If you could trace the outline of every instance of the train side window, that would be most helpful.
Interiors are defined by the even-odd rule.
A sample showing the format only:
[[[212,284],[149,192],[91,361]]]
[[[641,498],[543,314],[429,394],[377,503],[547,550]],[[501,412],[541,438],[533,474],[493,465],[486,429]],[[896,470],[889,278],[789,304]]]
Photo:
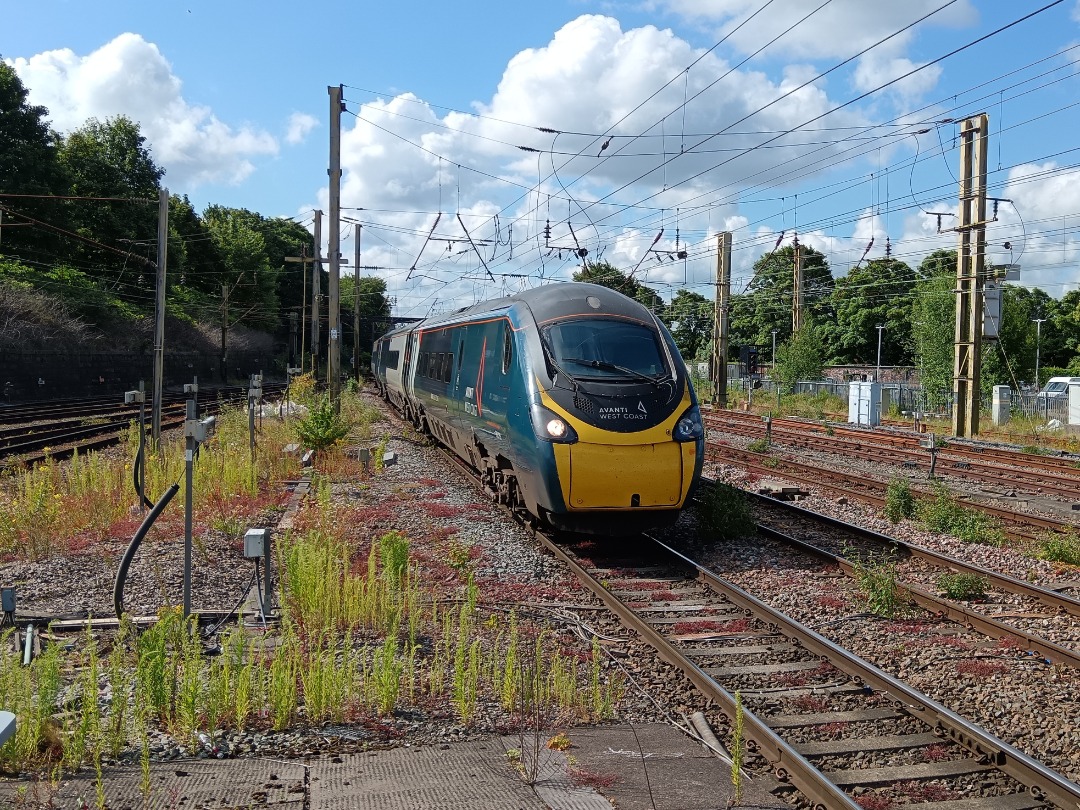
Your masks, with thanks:
[[[388,369],[394,370],[398,369],[399,363],[399,350],[390,350],[385,353],[386,360],[385,361],[385,367]]]
[[[513,343],[512,330],[507,323],[504,333],[504,343],[502,357],[502,373],[506,374],[510,367],[513,355]]]
[[[452,378],[454,363],[454,357],[453,353],[448,353],[446,356],[447,363],[446,361],[444,368],[443,381],[449,383]]]

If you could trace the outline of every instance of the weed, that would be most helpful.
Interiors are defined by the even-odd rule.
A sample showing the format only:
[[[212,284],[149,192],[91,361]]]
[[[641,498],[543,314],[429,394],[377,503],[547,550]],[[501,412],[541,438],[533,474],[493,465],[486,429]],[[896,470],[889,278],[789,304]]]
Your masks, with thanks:
[[[983,659],[972,659],[957,662],[955,669],[960,674],[967,675],[971,675],[978,678],[987,678],[1002,674],[1006,672],[1007,668],[1005,664],[999,661]]]
[[[888,484],[886,492],[885,515],[892,523],[897,523],[902,519],[911,517],[915,514],[916,506],[916,501],[911,492],[908,482],[902,479],[894,479]]]
[[[854,577],[859,588],[868,610],[875,615],[885,618],[894,618],[905,609],[905,604],[897,579],[896,562],[883,556],[877,558],[872,555],[865,561],[857,559],[852,564]]]
[[[780,461],[779,457],[768,457],[762,461],[763,466],[767,467],[771,469],[775,469],[779,467]]]
[[[564,732],[560,732],[547,740],[546,747],[550,750],[566,751],[573,746],[568,735]]]
[[[1004,543],[1004,536],[996,521],[984,514],[963,507],[955,501],[948,488],[939,483],[934,483],[934,499],[921,501],[918,505],[916,512],[919,519],[928,529],[952,534],[963,542],[999,546]]]
[[[755,535],[756,527],[749,504],[744,493],[737,488],[718,482],[703,493],[696,506],[697,513],[705,531],[715,539],[730,540]]]
[[[1074,565],[1080,565],[1080,535],[1070,526],[1064,533],[1048,533],[1038,539],[1035,554],[1038,559]]]
[[[320,453],[336,445],[350,433],[351,427],[335,408],[328,395],[324,395],[305,417],[296,423],[296,435],[305,446]]]
[[[617,775],[613,773],[600,772],[574,765],[569,765],[567,771],[573,784],[578,787],[587,787],[597,790],[607,789],[613,786],[617,779]]]
[[[768,453],[770,445],[766,439],[762,438],[751,441],[747,444],[746,448],[749,452],[760,453]]]
[[[937,579],[937,586],[949,599],[964,600],[980,599],[985,597],[988,583],[985,577],[974,574],[958,573],[952,574],[946,573],[940,575]]]

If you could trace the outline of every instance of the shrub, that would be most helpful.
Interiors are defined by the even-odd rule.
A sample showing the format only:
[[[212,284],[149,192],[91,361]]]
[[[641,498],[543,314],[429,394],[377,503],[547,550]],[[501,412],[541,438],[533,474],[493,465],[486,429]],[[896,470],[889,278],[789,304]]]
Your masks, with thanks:
[[[1072,565],[1080,565],[1080,538],[1072,528],[1063,533],[1051,533],[1039,538],[1035,554],[1038,559],[1054,562],[1064,563]]]
[[[745,495],[740,489],[718,482],[704,491],[697,505],[697,511],[704,531],[715,539],[730,539],[753,535],[757,528]]]
[[[871,557],[865,561],[857,560],[853,563],[853,573],[862,594],[868,610],[875,615],[887,618],[893,618],[903,611],[905,604],[897,579],[896,563],[884,557]]]
[[[947,487],[937,482],[934,486],[935,494],[934,499],[920,502],[916,510],[917,517],[928,529],[951,534],[964,542],[998,546],[1003,544],[1004,536],[996,521],[984,514],[963,507],[954,500]]]
[[[942,574],[937,579],[937,586],[948,598],[966,600],[983,598],[986,594],[987,581],[984,577],[973,574],[958,573],[956,574]]]
[[[900,479],[894,479],[888,484],[886,492],[885,515],[892,523],[897,523],[902,519],[911,517],[915,514],[916,502],[907,481]]]
[[[296,431],[299,438],[305,446],[317,452],[321,452],[334,446],[348,435],[350,431],[350,426],[335,410],[328,395],[324,395],[306,417],[297,423]]]

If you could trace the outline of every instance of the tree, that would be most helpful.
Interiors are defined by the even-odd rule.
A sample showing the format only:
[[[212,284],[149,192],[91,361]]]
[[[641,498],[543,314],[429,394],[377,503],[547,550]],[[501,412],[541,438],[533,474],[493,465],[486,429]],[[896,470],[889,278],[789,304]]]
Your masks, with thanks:
[[[771,345],[772,331],[776,329],[778,343],[786,341],[791,335],[794,276],[794,250],[790,245],[760,257],[754,265],[753,276],[744,293],[732,297],[729,338],[733,345],[746,345],[763,346]],[[823,254],[808,246],[802,246],[804,324],[812,320],[821,323],[831,320],[831,294],[835,283]]]
[[[778,347],[772,375],[783,385],[790,389],[799,380],[816,380],[822,378],[825,365],[825,350],[823,346],[823,334],[821,329],[811,322],[806,324],[786,341]]]
[[[272,267],[267,257],[264,237],[251,225],[250,212],[211,205],[204,213],[203,219],[221,259],[219,283],[226,308],[222,321],[228,325],[238,322],[253,328],[273,331],[279,324],[279,309],[277,295],[277,283],[279,268]]]
[[[699,293],[679,289],[666,309],[662,318],[668,326],[684,360],[688,362],[708,359],[702,356],[709,347],[712,336],[714,315],[714,304]]]
[[[574,273],[573,280],[579,282],[589,282],[610,288],[638,301],[659,316],[664,312],[664,301],[655,291],[639,282],[630,275],[622,272],[608,262],[588,262],[582,269]]]
[[[853,268],[843,277],[836,280],[832,295],[832,305],[835,317],[823,330],[830,353],[830,362],[845,364],[873,364],[877,362],[878,334],[877,326],[885,326],[881,337],[881,362],[886,365],[905,365],[910,363],[911,309],[915,286],[916,274],[906,263],[889,258],[870,260],[865,265]]]
[[[951,402],[954,350],[955,294],[956,252],[938,251],[926,257],[920,265],[912,303],[911,329],[912,353],[929,407],[936,408]]]
[[[12,68],[0,59],[0,189],[9,194],[48,195],[66,193],[66,183],[57,158],[59,137],[46,123],[48,108],[27,104],[28,91]],[[4,215],[4,227],[0,227],[0,249],[4,254],[41,262],[50,259],[57,239],[56,233],[28,223],[18,215],[23,214],[36,220],[52,221],[57,213],[55,203],[30,199],[20,201],[0,200],[7,209]]]
[[[82,240],[68,240],[68,256],[80,266],[87,266],[89,272],[111,284],[117,292],[147,308],[152,308],[158,210],[157,201],[163,170],[154,163],[137,123],[121,115],[102,123],[93,118],[63,139],[58,157],[70,181],[70,195],[92,199],[69,201],[65,206],[65,230],[75,231]]]

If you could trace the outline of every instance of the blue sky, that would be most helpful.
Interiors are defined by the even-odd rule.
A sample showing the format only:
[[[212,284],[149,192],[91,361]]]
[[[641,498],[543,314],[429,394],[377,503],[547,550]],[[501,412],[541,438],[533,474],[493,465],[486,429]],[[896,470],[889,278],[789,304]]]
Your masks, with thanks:
[[[683,287],[711,296],[717,230],[733,230],[735,291],[747,282],[752,261],[792,234],[826,253],[837,276],[863,256],[883,256],[887,240],[894,255],[914,264],[932,249],[955,247],[955,234],[938,234],[934,211],[956,211],[957,119],[983,112],[990,114],[990,194],[1004,199],[988,232],[990,261],[1020,263],[1023,284],[1042,287],[1056,297],[1080,285],[1080,193],[1076,63],[1080,33],[1078,0],[1069,0],[888,87],[886,83],[1047,5],[1048,0],[912,0],[902,3],[838,0],[687,0],[410,3],[262,2],[47,0],[34,4],[1,0],[0,50],[60,132],[123,113],[139,122],[171,192],[188,195],[199,209],[217,203],[310,222],[312,209],[327,211],[328,85],[344,84],[342,214],[363,223],[362,264],[378,267],[403,316],[445,310],[508,290],[571,277],[579,246],[644,280],[667,298]],[[351,224],[344,227],[343,256],[352,257]]]

